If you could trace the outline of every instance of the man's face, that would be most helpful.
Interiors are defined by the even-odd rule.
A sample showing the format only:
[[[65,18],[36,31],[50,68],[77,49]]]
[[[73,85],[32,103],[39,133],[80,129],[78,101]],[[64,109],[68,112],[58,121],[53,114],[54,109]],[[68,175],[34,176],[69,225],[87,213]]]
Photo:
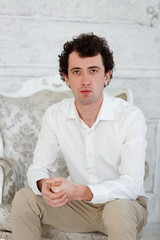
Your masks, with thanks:
[[[99,54],[95,56],[91,57],[80,57],[78,53],[74,51],[70,54],[69,58],[68,67],[68,76],[64,76],[66,84],[70,87],[75,97],[75,100],[77,104],[84,105],[92,104],[100,102],[102,102],[104,85],[107,85],[109,81],[111,73],[111,71],[110,71],[105,74],[105,70],[102,59],[101,55]]]

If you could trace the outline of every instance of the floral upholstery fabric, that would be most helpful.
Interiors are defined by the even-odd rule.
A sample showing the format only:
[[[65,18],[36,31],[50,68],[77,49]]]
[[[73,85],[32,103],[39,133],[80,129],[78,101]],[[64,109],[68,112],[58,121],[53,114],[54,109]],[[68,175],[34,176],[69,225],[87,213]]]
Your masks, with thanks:
[[[46,234],[42,234],[42,239],[43,239],[47,240],[45,239],[62,240],[106,240],[108,239],[107,235],[100,233],[94,232],[96,233],[66,233],[58,230],[52,229],[52,230],[49,228]]]
[[[18,188],[18,175],[17,166],[12,160],[5,158],[0,158],[0,164],[3,170],[4,174],[4,183],[2,195],[2,202],[5,203],[11,203],[12,200]]]
[[[108,239],[106,235],[99,233],[69,233],[61,232],[57,230],[53,230],[53,234],[54,234],[52,237],[47,235],[42,237],[42,240],[106,240]],[[0,240],[12,240],[12,235],[10,233],[2,231],[0,231]],[[136,239],[138,240],[138,238]]]
[[[72,95],[71,91],[59,92],[54,92],[47,90],[43,90],[43,91],[36,93],[31,96],[23,98],[12,98],[0,96],[0,132],[1,132],[4,144],[4,153],[5,157],[12,159],[16,164],[18,169],[19,177],[19,183],[18,188],[20,188],[27,185],[26,173],[29,165],[31,164],[33,158],[33,154],[38,137],[39,132],[41,123],[41,119],[47,107],[65,98],[71,97]],[[59,162],[57,162],[59,168],[57,172],[66,175],[67,173],[64,162],[60,156]]]

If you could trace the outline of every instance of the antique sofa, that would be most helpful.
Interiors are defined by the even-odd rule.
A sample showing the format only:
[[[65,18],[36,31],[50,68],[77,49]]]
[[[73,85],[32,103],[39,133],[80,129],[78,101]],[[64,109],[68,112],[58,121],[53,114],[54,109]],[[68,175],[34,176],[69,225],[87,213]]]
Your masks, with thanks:
[[[32,161],[33,153],[36,144],[41,123],[41,119],[46,108],[50,105],[64,98],[72,97],[71,91],[57,77],[47,76],[49,77],[40,78],[36,80],[32,79],[25,83],[19,91],[8,94],[4,93],[0,93],[0,240],[5,239],[12,239],[11,226],[11,202],[17,190],[25,186],[27,186],[26,173],[28,167]],[[64,233],[47,226],[43,226],[42,240],[47,240],[51,239],[60,240],[77,240],[81,239],[88,240],[90,239],[95,240],[107,240],[107,236],[100,233]],[[57,159],[56,163],[57,171],[57,175],[68,177],[68,172],[61,154]],[[128,89],[124,89],[112,94],[123,98],[128,101],[133,102],[133,97],[131,91]],[[142,233],[137,235],[137,239],[141,239]]]

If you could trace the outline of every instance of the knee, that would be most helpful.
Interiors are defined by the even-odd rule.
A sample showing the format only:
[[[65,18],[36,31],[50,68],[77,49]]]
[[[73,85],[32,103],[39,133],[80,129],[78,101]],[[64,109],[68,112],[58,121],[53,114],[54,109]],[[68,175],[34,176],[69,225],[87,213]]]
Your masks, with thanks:
[[[118,200],[115,200],[110,202],[105,205],[102,216],[105,226],[107,225],[107,227],[112,226],[116,227],[121,227],[121,229],[126,228],[126,224],[127,224],[132,220],[130,219],[136,218],[131,210],[131,208],[130,201],[126,199],[122,199]]]
[[[12,202],[12,206],[17,205],[20,207],[20,206],[26,202],[28,198],[30,198],[31,193],[32,195],[32,190],[28,188],[23,188],[18,191],[16,193]]]
[[[23,214],[24,211],[26,211],[28,203],[32,198],[32,194],[33,196],[34,194],[31,189],[27,188],[23,188],[16,193],[12,202],[12,215],[18,215],[16,214],[21,213]]]
[[[12,209],[11,213],[12,219],[22,218],[25,216],[29,218],[34,215],[40,217],[38,218],[42,218],[43,210],[41,212],[41,208],[44,209],[43,202],[41,197],[36,195],[31,189],[27,188],[23,188],[17,192],[12,202]]]
[[[121,199],[119,200],[115,200],[110,202],[105,205],[102,215],[105,230],[110,239],[136,239],[137,229],[137,223],[135,210],[132,206],[132,201],[125,199]]]

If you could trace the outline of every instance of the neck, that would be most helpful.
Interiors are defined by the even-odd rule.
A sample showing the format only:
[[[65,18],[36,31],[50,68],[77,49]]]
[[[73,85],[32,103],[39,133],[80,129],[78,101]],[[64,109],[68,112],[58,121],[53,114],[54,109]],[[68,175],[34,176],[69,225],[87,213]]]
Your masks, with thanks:
[[[95,104],[94,102],[94,104],[82,105],[77,102],[75,102],[76,107],[79,115],[81,119],[85,122],[86,125],[91,128],[94,123],[96,120],[102,104],[103,100],[103,99],[102,97],[101,101]]]

